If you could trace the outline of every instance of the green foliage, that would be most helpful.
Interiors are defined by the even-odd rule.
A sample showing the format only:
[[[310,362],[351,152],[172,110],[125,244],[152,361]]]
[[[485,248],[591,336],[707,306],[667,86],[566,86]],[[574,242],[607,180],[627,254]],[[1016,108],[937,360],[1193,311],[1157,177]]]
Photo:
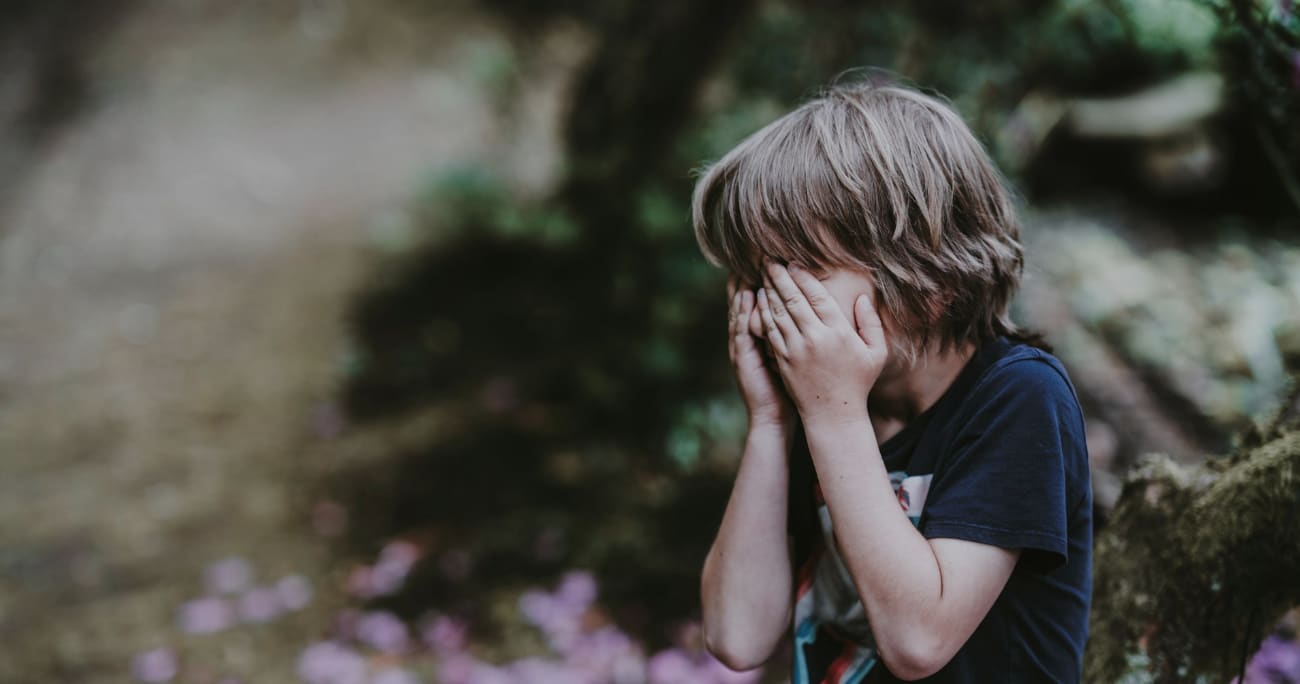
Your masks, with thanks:
[[[1293,206],[1300,210],[1300,146],[1300,131],[1294,123],[1300,119],[1300,19],[1293,4],[1279,2],[1269,10],[1266,5],[1248,0],[1206,0],[1220,18],[1222,29],[1215,38],[1228,76],[1230,100],[1247,112],[1268,163],[1279,178]]]
[[[470,230],[509,240],[522,240],[546,246],[560,246],[572,243],[577,238],[578,229],[571,216],[562,208],[543,202],[528,204],[520,203],[512,197],[504,179],[491,168],[480,165],[466,165],[432,175],[418,194],[415,206],[416,219],[424,232],[452,239],[466,237],[465,231]]]
[[[986,118],[984,110],[1006,110],[1026,91],[1041,88],[1078,94],[1125,91],[1192,67],[1208,66],[1213,58],[1212,45],[1218,25],[1215,15],[1189,0],[1112,0],[1105,2],[1062,0],[1055,2],[996,2],[967,6],[890,2],[851,7],[793,7],[778,2],[768,5],[732,62],[732,75],[743,96],[775,96],[784,103],[793,103],[813,94],[814,89],[852,67],[881,67],[946,94],[978,122]]]
[[[1143,52],[1154,54],[1179,54],[1192,61],[1193,66],[1207,66],[1219,25],[1217,17],[1204,6],[1190,0],[1126,0],[1118,3],[1129,19],[1135,42]]]

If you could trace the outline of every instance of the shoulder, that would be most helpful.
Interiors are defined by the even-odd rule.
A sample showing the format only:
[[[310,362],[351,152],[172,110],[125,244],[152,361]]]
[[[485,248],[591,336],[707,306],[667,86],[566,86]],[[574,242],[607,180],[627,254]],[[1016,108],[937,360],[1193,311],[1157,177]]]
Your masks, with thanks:
[[[1037,406],[1054,409],[1082,419],[1082,413],[1075,388],[1064,365],[1052,353],[1024,344],[1013,344],[981,374],[971,391],[967,402],[969,410],[986,410],[1000,406],[1022,410]]]
[[[1008,455],[1023,454],[1036,449],[1049,449],[1062,455],[1070,462],[1086,460],[1086,423],[1075,389],[1063,364],[1051,353],[1026,345],[1010,345],[998,357],[987,364],[962,399],[947,442],[949,449],[977,443]]]

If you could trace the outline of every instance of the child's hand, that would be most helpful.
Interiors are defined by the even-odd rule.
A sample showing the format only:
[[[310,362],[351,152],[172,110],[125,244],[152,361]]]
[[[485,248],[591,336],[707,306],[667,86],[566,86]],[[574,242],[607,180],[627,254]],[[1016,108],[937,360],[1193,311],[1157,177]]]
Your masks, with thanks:
[[[796,416],[794,406],[789,396],[781,386],[776,371],[768,365],[758,347],[758,341],[750,331],[750,319],[755,307],[756,297],[753,291],[740,287],[736,276],[728,278],[727,289],[729,297],[729,355],[749,416],[750,428],[766,426],[779,428],[787,437]]]
[[[819,280],[807,271],[792,265],[791,269],[769,262],[765,275],[765,287],[759,291],[759,309],[768,341],[775,354],[782,379],[805,423],[822,418],[854,420],[864,417],[867,396],[884,367],[888,352],[882,324],[873,304],[873,292],[862,293],[854,301],[851,322]]]

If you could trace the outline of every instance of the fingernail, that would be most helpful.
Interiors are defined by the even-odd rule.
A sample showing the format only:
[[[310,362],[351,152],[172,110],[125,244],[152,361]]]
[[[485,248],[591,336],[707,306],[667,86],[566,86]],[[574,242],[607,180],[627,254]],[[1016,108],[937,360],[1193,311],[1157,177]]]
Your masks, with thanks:
[[[799,264],[791,262],[787,267],[789,271],[795,272],[805,270]]]

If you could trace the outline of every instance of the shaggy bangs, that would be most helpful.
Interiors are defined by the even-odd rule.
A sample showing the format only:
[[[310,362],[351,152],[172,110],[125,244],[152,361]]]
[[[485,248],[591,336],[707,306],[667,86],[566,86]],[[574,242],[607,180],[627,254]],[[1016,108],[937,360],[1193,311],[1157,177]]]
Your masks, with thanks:
[[[704,172],[695,186],[691,212],[696,238],[706,259],[752,283],[762,282],[762,258],[817,267],[845,267],[871,273],[879,308],[895,322],[891,342],[906,360],[915,361],[936,340],[940,351],[950,346],[981,343],[999,335],[1024,336],[1006,313],[1024,266],[1018,219],[1003,178],[960,116],[947,103],[903,86],[861,83],[835,86],[750,136]]]
[[[763,281],[762,262],[765,257],[786,264],[794,262],[813,270],[823,267],[868,267],[840,243],[833,228],[850,209],[841,198],[833,170],[824,155],[807,153],[817,145],[808,104],[751,135],[706,171],[697,183],[691,209],[696,238],[707,261],[738,276],[745,282],[756,285]]]

